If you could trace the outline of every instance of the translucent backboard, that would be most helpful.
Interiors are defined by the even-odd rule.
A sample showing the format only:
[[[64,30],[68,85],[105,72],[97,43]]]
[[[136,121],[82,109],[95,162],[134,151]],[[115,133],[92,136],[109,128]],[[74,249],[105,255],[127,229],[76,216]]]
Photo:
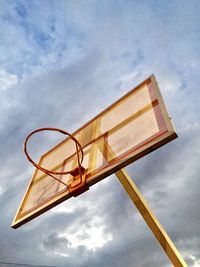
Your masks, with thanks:
[[[105,178],[113,173],[163,145],[177,137],[167,112],[159,89],[154,76],[152,75],[139,85],[106,109],[75,132],[72,134],[82,146],[84,154],[84,160],[82,165],[86,170],[86,183],[88,187]],[[51,177],[36,169],[12,225],[13,228],[17,228],[27,222],[67,199],[76,195],[64,185]],[[70,170],[77,166],[77,158],[74,143],[70,138],[66,138],[63,142],[60,143],[41,157],[39,164],[43,167],[50,170],[61,171]],[[57,175],[57,178],[65,182],[69,182],[74,178],[70,175]]]

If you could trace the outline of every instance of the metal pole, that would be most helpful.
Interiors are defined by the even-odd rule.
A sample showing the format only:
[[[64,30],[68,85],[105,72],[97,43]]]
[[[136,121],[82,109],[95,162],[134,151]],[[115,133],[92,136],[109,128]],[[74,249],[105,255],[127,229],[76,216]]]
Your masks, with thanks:
[[[149,207],[146,201],[127,172],[123,169],[121,169],[115,173],[120,182],[140,213],[144,219],[154,235],[169,258],[174,266],[177,267],[187,267],[186,263],[175,246],[163,227],[153,213]]]

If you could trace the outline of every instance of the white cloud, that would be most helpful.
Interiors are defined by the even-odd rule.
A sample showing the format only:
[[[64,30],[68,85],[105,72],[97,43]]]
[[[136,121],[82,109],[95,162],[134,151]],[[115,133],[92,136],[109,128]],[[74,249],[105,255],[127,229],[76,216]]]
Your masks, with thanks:
[[[3,186],[2,188],[0,185],[0,194],[1,196],[4,192]]]
[[[14,74],[6,72],[5,70],[1,69],[0,70],[0,91],[3,90],[5,90],[14,85],[18,83],[18,76]]]
[[[176,74],[170,74],[170,76],[163,73],[162,72],[159,76],[159,80],[162,85],[162,92],[163,90],[166,96],[168,93],[168,97],[171,96],[171,97],[179,93],[183,86],[183,82],[181,77]]]
[[[69,247],[72,248],[77,248],[80,246],[84,246],[89,250],[95,251],[97,249],[102,247],[108,242],[112,240],[112,234],[110,233],[105,232],[104,225],[104,224],[98,222],[98,223],[94,222],[98,218],[92,218],[90,223],[85,225],[81,225],[81,227],[75,224],[74,226],[67,228],[67,229],[66,233],[59,233],[58,237],[67,239],[69,243]]]

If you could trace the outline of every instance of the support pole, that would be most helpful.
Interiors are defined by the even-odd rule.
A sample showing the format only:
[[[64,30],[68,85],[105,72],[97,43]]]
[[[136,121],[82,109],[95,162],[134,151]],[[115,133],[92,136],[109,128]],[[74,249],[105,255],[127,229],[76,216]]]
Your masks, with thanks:
[[[126,172],[123,168],[115,173],[120,182],[131,199],[144,219],[154,235],[169,258],[174,266],[177,267],[187,267],[186,263],[175,246],[172,241],[169,237],[165,230],[159,222],[158,220],[152,212],[144,198],[127,172]]]

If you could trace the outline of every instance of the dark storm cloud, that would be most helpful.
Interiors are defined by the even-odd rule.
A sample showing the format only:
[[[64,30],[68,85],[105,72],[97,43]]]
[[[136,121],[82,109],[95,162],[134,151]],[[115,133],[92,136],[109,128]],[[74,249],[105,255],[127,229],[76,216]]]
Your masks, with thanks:
[[[67,248],[69,244],[69,242],[66,238],[62,237],[58,237],[55,232],[51,233],[43,242],[44,247],[45,247],[49,250],[55,250],[55,248],[58,249],[60,249],[60,247],[64,246],[66,250],[66,246]]]

